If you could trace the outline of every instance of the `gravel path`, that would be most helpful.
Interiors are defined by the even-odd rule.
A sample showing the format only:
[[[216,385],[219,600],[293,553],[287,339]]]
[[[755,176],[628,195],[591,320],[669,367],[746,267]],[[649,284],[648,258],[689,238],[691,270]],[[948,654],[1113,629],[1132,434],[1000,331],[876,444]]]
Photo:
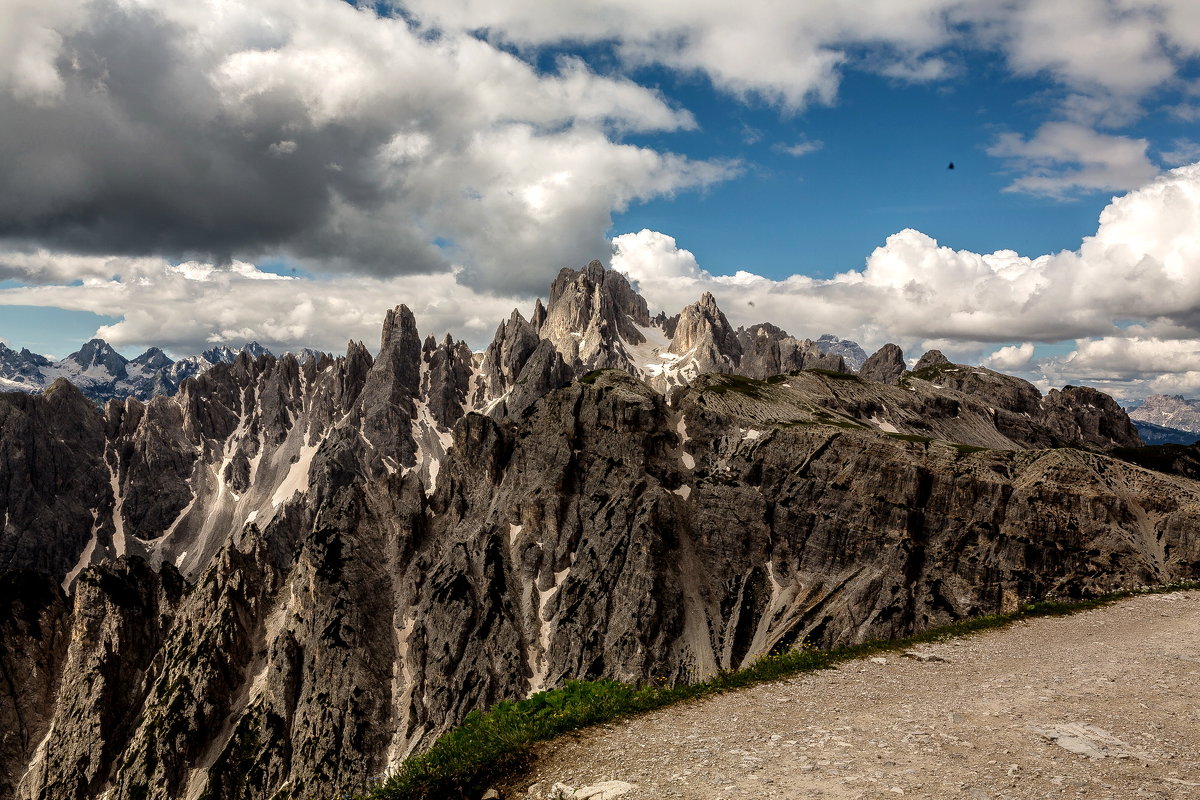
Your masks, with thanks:
[[[772,798],[963,798],[967,800],[1200,798],[1200,591],[1139,597],[1070,617],[1033,620],[1006,629],[919,648],[945,661],[919,661],[896,654],[689,703],[545,744],[531,772],[503,787],[505,798],[548,798],[557,781],[575,789],[618,780],[634,786],[618,795],[622,800]]]

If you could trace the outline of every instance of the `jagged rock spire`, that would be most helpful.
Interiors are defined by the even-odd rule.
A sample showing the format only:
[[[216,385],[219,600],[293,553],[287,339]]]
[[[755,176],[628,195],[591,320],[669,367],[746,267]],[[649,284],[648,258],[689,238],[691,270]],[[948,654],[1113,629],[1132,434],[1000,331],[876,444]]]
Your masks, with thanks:
[[[866,379],[894,385],[906,369],[903,353],[900,347],[892,343],[887,343],[866,360],[859,372],[860,377]]]

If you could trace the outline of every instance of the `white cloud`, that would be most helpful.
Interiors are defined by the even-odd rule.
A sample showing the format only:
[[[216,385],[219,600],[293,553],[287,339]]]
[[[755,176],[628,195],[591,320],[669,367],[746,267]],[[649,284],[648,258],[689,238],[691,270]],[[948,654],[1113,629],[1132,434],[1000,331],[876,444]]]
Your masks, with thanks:
[[[803,139],[793,144],[789,145],[780,144],[776,146],[779,151],[795,157],[801,157],[819,151],[824,147],[824,143],[819,140],[813,140]]]
[[[1200,120],[1200,104],[1188,103],[1181,103],[1167,108],[1168,113],[1176,119],[1185,122],[1195,122]]]
[[[980,363],[984,366],[1003,372],[1011,372],[1026,369],[1034,355],[1034,343],[1028,342],[1018,345],[1011,345],[1000,348],[983,359]]]
[[[981,30],[1003,48],[1013,69],[1020,74],[1050,74],[1068,86],[1081,89],[1099,89],[1117,94],[1139,94],[1153,89],[1172,76],[1175,69],[1169,44],[1179,33],[1166,26],[1155,4],[1120,0],[1075,0],[1057,3],[1029,0],[1025,2],[971,4],[966,13],[981,26]]]
[[[83,4],[74,0],[7,0],[0,16],[0,90],[7,89],[17,96],[38,103],[52,102],[62,94],[63,84],[54,63],[62,51],[63,34],[77,30],[86,14]]]
[[[832,103],[846,68],[860,68],[908,81],[936,81],[955,76],[954,51],[989,50],[1001,51],[1014,74],[1046,77],[1071,94],[1075,113],[1088,113],[1090,122],[1111,115],[1105,104],[1120,108],[1123,115],[1135,113],[1136,101],[1175,79],[1181,65],[1200,50],[1200,18],[1193,0],[1075,0],[1068,2],[965,0],[872,0],[855,3],[778,3],[767,0],[750,0],[734,5],[714,0],[660,0],[651,4],[634,0],[602,0],[548,5],[538,0],[409,0],[404,6],[431,27],[453,30],[485,30],[489,36],[525,47],[581,42],[615,43],[618,54],[629,64],[654,64],[706,75],[716,87],[736,96],[760,98],[795,111],[813,102]]]
[[[1052,122],[1042,125],[1033,137],[1026,139],[1015,133],[1002,134],[988,150],[990,155],[1007,159],[1017,169],[1025,173],[1004,190],[1062,198],[1076,191],[1123,191],[1142,185],[1159,173],[1146,154],[1148,140],[1100,133],[1086,126],[1071,122]]]
[[[117,323],[100,327],[95,334],[120,348],[164,347],[177,355],[196,353],[216,343],[240,344],[254,339],[278,352],[307,346],[342,353],[349,338],[361,340],[374,350],[386,309],[403,302],[414,311],[422,335],[440,336],[448,331],[478,348],[489,342],[498,322],[518,306],[528,316],[533,299],[519,296],[498,296],[478,292],[459,283],[453,273],[376,278],[368,277],[314,279],[285,277],[263,271],[239,261],[225,267],[195,261],[177,265],[154,259],[84,258],[73,265],[75,274],[89,273],[78,285],[42,284],[0,290],[0,304],[53,307],[121,317]],[[0,264],[22,263],[25,275],[43,280],[53,277],[53,257],[43,252],[33,257],[23,254],[0,254]]]
[[[1173,166],[1188,164],[1200,161],[1200,142],[1182,138],[1178,138],[1172,141],[1171,149],[1161,151],[1160,156],[1164,162]]]
[[[485,30],[499,38],[529,47],[570,41],[617,42],[618,52],[627,64],[657,64],[681,71],[705,74],[719,89],[741,97],[755,97],[795,110],[813,102],[830,103],[836,95],[842,67],[851,59],[847,49],[858,44],[886,45],[890,59],[878,59],[878,66],[936,78],[937,59],[924,63],[921,55],[944,44],[950,37],[944,11],[962,5],[958,0],[915,0],[905,3],[877,0],[852,4],[749,2],[734,4],[704,0],[700,2],[613,0],[548,5],[537,0],[413,0],[404,5],[422,20],[446,30]]]

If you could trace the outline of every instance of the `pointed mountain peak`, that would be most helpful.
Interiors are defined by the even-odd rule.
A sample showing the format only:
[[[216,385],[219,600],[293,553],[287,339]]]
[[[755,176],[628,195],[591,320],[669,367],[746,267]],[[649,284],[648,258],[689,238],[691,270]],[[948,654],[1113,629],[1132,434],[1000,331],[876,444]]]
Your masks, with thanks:
[[[562,269],[551,286],[549,306],[545,309],[543,322],[535,327],[540,336],[551,341],[569,364],[580,362],[585,366],[612,366],[607,355],[614,347],[616,338],[631,344],[642,344],[646,339],[637,326],[648,327],[651,321],[645,299],[636,293],[624,275],[606,268],[598,261],[592,261],[582,270]],[[589,330],[593,332],[585,348],[581,349]]]
[[[146,368],[151,370],[155,370],[170,366],[173,362],[159,347],[152,347],[129,362]]]
[[[906,369],[903,353],[900,347],[893,343],[887,343],[866,359],[859,372],[861,378],[889,384],[895,384]]]
[[[541,298],[537,298],[532,315],[531,323],[536,330],[540,330],[545,321],[547,313],[545,306],[542,303]]]
[[[219,345],[201,353],[201,358],[213,364],[225,363],[227,364],[232,363],[236,359],[237,353],[229,347],[225,345]]]
[[[271,351],[256,341],[251,341],[243,346],[242,351],[247,353],[254,358],[265,355],[272,355]]]
[[[389,352],[400,346],[415,341],[419,351],[420,341],[414,316],[411,310],[405,305],[401,304],[387,312],[381,334],[380,353],[381,359],[385,352]]]
[[[914,368],[914,372],[930,367],[945,365],[950,365],[952,362],[939,350],[933,349],[926,352],[917,363]]]
[[[126,377],[125,365],[129,362],[111,347],[105,340],[96,338],[84,344],[80,350],[68,356],[64,361],[74,362],[83,373],[90,373],[89,377],[99,380],[105,380],[104,375],[109,375],[108,379],[122,379]]]
[[[743,352],[736,333],[710,293],[705,292],[699,300],[683,309],[675,326],[670,352],[679,355],[692,355],[699,373],[714,372],[730,373],[737,367]]]

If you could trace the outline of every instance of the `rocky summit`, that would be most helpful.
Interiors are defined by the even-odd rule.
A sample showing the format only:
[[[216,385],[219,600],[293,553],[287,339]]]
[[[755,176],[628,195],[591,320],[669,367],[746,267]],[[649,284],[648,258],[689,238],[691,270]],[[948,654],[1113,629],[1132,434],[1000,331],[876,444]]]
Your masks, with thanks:
[[[450,338],[423,337],[406,306],[386,314],[377,356],[355,341],[341,357],[240,353],[180,382],[175,392],[109,399],[100,410],[79,385],[60,377],[41,392],[0,394],[0,661],[7,679],[0,684],[0,796],[24,798],[285,798],[331,796],[386,771],[479,708],[579,678],[687,681],[802,642],[823,646],[896,636],[1045,596],[1086,596],[1122,587],[1195,578],[1200,572],[1200,482],[1148,453],[1126,413],[1109,396],[1082,386],[1042,393],[1023,380],[927,353],[911,371],[894,344],[850,367],[851,342],[799,339],[768,323],[734,329],[710,294],[672,316],[653,315],[625,278],[595,262],[580,270],[564,269],[528,318],[514,310],[481,354]],[[113,376],[120,365],[97,345],[85,361]]]

